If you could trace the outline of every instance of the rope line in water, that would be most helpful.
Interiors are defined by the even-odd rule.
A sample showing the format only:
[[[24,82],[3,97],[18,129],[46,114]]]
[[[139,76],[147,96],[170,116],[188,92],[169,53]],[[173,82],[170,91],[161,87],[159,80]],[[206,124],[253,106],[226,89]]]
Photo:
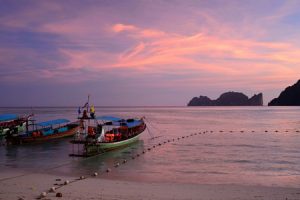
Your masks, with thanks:
[[[44,172],[58,168],[72,164],[73,160],[70,161],[59,165],[53,167],[49,167],[44,169],[38,172]],[[20,177],[35,174],[33,173],[25,173],[17,176],[9,177],[1,179],[0,178],[0,182],[1,182],[12,179]],[[89,157],[82,158],[81,161],[85,161],[95,157],[98,156],[102,155],[105,153],[103,152],[104,153],[94,155]]]
[[[49,167],[42,170],[39,172],[44,172],[58,168],[72,164],[72,160],[70,161],[53,167]],[[0,179],[0,182],[17,178],[30,175],[35,174],[33,173],[25,173],[23,174],[11,177],[7,177],[7,178]],[[99,156],[105,153],[105,152],[91,156],[83,158],[82,157],[82,161],[84,161],[88,160],[97,156]],[[152,134],[150,135],[153,135],[153,137],[151,139],[155,139],[160,137],[161,136],[154,137],[155,136]],[[148,131],[150,130],[147,127]],[[155,128],[157,127],[152,126]],[[147,121],[149,121],[148,119]]]
[[[209,130],[211,131],[206,130],[206,131],[195,133],[190,134],[175,138],[173,138],[157,143],[159,144],[151,145],[151,147],[146,147],[142,152],[135,155],[131,157],[133,161],[136,157],[139,157],[144,154],[151,151],[151,150],[171,142],[173,142],[188,138],[194,136],[209,133],[213,133],[218,131]],[[103,174],[103,171],[98,171],[86,176],[81,176],[77,179],[75,179],[71,181],[66,180],[63,184],[61,184],[58,186],[50,188],[47,192],[43,192],[37,199],[45,198],[47,194],[52,193],[61,188],[64,186],[83,180],[97,176],[99,175],[97,174]],[[294,132],[299,133],[300,131],[298,130],[291,131],[287,130],[283,130],[281,131],[277,130],[271,131],[267,130],[263,131],[254,131],[256,130],[247,131],[243,130],[237,131],[230,130],[230,131],[219,130],[219,133],[239,133],[237,132],[244,133],[253,133],[257,132],[272,133],[272,132],[279,133],[283,133]],[[29,173],[25,174],[22,174],[17,176],[0,179],[0,183],[2,181],[13,179],[16,178],[33,174],[34,173]],[[44,171],[58,168],[64,166],[72,164],[72,161],[65,163],[57,166],[48,168],[43,170]],[[103,154],[104,153],[100,154],[81,159],[84,161],[95,157]],[[116,167],[115,168],[120,166],[120,162],[118,162],[112,167]],[[125,158],[121,163],[121,164],[125,164],[128,162]],[[107,168],[106,173],[112,172],[111,168]]]
[[[47,194],[52,193],[61,188],[72,183],[73,183],[90,178],[98,176],[100,174],[109,173],[111,172],[113,167],[115,168],[116,168],[120,166],[120,163],[124,165],[125,164],[129,161],[125,159],[123,159],[122,162],[118,162],[113,165],[114,166],[110,168],[107,168],[105,172],[97,171],[92,174],[85,176],[81,176],[78,178],[71,181],[67,180],[62,184],[61,184],[58,186],[50,188],[47,192],[42,192],[41,195],[36,199],[41,199],[47,196]],[[148,151],[149,152],[159,146],[162,147],[162,145],[177,141],[176,140],[176,138],[172,138],[173,139],[169,139],[154,145],[151,146],[153,147],[143,148],[145,149],[141,152],[143,153],[137,153],[137,154],[132,156],[131,159],[133,160],[140,156],[144,154]],[[181,139],[187,138],[198,135],[204,134],[207,132],[205,131],[203,132],[195,133],[180,137],[183,138]],[[179,140],[180,138],[179,136],[177,139]]]

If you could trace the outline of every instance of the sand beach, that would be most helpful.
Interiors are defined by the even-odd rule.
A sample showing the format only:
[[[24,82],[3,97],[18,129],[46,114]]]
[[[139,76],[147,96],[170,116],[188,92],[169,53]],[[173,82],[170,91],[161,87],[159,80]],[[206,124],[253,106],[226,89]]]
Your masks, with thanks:
[[[235,199],[254,200],[271,199],[273,200],[300,199],[300,192],[299,188],[274,187],[227,184],[191,184],[173,183],[141,182],[127,181],[107,179],[107,174],[100,174],[96,177],[91,176],[82,180],[78,177],[62,176],[43,173],[36,173],[30,174],[15,170],[0,172],[0,200],[15,199],[72,199],[77,200],[96,199],[117,200],[115,199],[134,200],[149,199],[166,200],[179,200],[183,199],[212,200],[226,199],[230,200]],[[52,187],[61,187],[53,192],[49,192]],[[40,198],[41,192],[47,192],[46,197]],[[63,197],[56,197],[56,193],[61,193]],[[67,179],[70,183],[63,185]]]

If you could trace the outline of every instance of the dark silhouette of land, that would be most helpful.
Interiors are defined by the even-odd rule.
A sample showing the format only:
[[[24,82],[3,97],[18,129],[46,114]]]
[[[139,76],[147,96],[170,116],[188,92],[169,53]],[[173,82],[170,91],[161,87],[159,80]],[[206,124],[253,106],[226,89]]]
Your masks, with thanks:
[[[257,94],[250,98],[244,94],[243,93],[235,92],[226,92],[221,95],[218,99],[214,100],[212,100],[206,96],[203,96],[195,97],[186,105],[191,106],[262,106],[263,104],[263,97],[262,93]]]
[[[298,80],[298,82],[291,86],[288,86],[285,90],[280,93],[279,97],[275,98],[271,101],[269,102],[268,106],[300,106],[300,80]]]

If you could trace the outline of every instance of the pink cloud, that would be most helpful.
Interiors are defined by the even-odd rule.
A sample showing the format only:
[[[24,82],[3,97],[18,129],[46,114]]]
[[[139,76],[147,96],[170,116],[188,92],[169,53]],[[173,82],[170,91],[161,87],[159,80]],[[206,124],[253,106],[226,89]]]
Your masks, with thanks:
[[[180,65],[188,69],[212,71],[221,73],[228,71],[228,73],[238,72],[243,65],[250,63],[255,67],[255,63],[261,63],[270,62],[294,64],[299,62],[300,60],[293,55],[299,51],[288,43],[260,42],[248,40],[238,40],[226,39],[205,35],[201,33],[189,36],[170,34],[165,33],[160,37],[152,40],[135,46],[130,49],[123,55],[121,55],[120,60],[114,65],[116,66],[147,67],[148,64],[152,70],[154,65],[157,68],[161,68],[168,65]],[[229,61],[221,63],[218,60],[229,60],[227,59],[235,60],[239,65],[233,64]],[[203,57],[205,61],[209,58],[209,62],[199,60],[197,57]],[[128,54],[128,52],[134,52],[128,56],[123,56]],[[142,35],[138,40],[143,41]],[[137,27],[135,31],[140,32],[140,31]],[[259,65],[256,70],[260,69],[261,65]],[[204,68],[204,64],[210,67]]]
[[[182,75],[185,70],[196,73],[208,73],[216,79],[222,76],[230,76],[236,78],[239,76],[255,75],[259,77],[265,77],[269,76],[282,79],[294,77],[297,72],[297,66],[300,61],[298,57],[300,53],[300,48],[288,42],[266,42],[256,39],[245,39],[242,37],[230,37],[229,33],[236,32],[230,25],[221,22],[209,12],[203,11],[195,13],[203,18],[206,26],[193,27],[194,31],[186,34],[170,31],[164,31],[161,27],[153,28],[145,27],[145,25],[118,23],[113,24],[101,15],[97,9],[93,9],[86,11],[80,11],[79,15],[73,18],[66,18],[61,13],[62,20],[50,20],[43,23],[38,23],[36,30],[47,33],[53,33],[60,36],[64,36],[67,43],[83,45],[83,48],[75,49],[67,47],[59,47],[58,52],[67,60],[61,63],[53,61],[53,66],[63,71],[59,72],[62,74],[69,69],[74,70],[89,69],[99,73],[120,68],[136,71],[141,74],[177,72]],[[39,16],[43,14],[37,8],[37,11],[20,14],[17,18],[9,17],[11,26],[26,27],[31,23],[39,20]],[[112,41],[117,41],[122,44],[126,43],[127,46],[114,51],[108,51],[97,46],[96,41],[104,36],[108,37]],[[61,10],[61,7],[55,4],[50,4],[49,11],[55,12]],[[49,70],[41,73],[46,77],[57,76],[53,71]],[[40,8],[46,8],[48,5],[41,5]],[[84,81],[84,77],[77,80]],[[247,28],[251,29],[251,23]],[[86,76],[86,80],[92,78]],[[97,78],[97,76],[90,76]]]
[[[138,38],[156,38],[160,37],[165,36],[165,33],[162,31],[151,29],[144,29],[137,27],[133,25],[129,25],[121,24],[120,23],[112,26],[112,31],[116,33],[127,32],[128,32],[131,37]]]
[[[132,25],[116,24],[112,27],[112,30],[117,33],[125,31],[132,31],[137,29],[136,27]]]
[[[133,25],[115,24],[111,29],[116,33],[124,33],[116,36],[119,40],[125,40],[127,36],[135,40],[135,44],[129,45],[126,50],[118,52],[108,52],[95,48],[73,50],[65,48],[60,48],[60,52],[68,61],[64,65],[63,69],[90,69],[100,73],[104,71],[108,71],[120,68],[131,69],[141,74],[154,74],[156,73],[167,74],[171,72],[177,72],[182,75],[186,71],[197,73],[209,73],[212,79],[217,77],[228,76],[235,80],[240,80],[240,76],[254,77],[260,78],[267,77],[266,81],[272,79],[289,79],[294,78],[297,70],[293,65],[298,64],[300,60],[296,55],[300,52],[298,48],[289,43],[283,42],[262,42],[254,40],[244,39],[231,39],[208,35],[204,33],[197,33],[190,35],[183,35],[165,32],[159,30],[145,29]],[[194,79],[199,83],[202,79]],[[85,78],[90,80],[90,77]]]

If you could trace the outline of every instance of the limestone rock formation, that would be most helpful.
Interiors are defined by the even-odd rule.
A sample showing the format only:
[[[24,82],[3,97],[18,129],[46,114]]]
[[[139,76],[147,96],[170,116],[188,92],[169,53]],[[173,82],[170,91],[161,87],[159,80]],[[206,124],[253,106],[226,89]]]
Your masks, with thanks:
[[[227,92],[222,94],[219,98],[215,100],[211,100],[211,99],[205,96],[194,97],[188,104],[188,106],[262,106],[263,104],[263,97],[262,93],[257,94],[250,98],[248,98],[245,94],[237,92]]]
[[[268,105],[271,106],[300,106],[300,80],[298,80],[298,82],[293,85],[288,87],[283,91],[281,93],[278,98],[273,99]]]

